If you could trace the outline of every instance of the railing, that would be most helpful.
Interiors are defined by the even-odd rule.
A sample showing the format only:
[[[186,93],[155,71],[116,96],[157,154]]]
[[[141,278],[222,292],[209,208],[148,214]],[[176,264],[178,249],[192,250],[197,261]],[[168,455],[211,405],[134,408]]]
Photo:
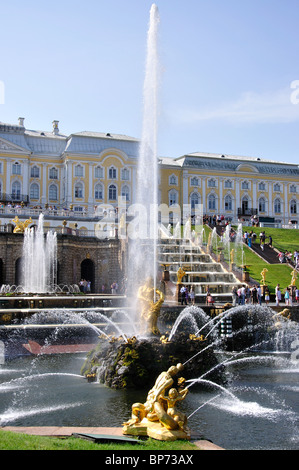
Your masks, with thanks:
[[[29,198],[28,195],[21,194],[17,193],[13,193],[9,194],[10,193],[4,193],[0,192],[0,202],[10,202],[15,203],[22,202],[27,203],[29,202]]]
[[[257,215],[258,213],[258,209],[254,208],[247,208],[249,209],[242,208],[238,208],[238,216],[250,216]]]

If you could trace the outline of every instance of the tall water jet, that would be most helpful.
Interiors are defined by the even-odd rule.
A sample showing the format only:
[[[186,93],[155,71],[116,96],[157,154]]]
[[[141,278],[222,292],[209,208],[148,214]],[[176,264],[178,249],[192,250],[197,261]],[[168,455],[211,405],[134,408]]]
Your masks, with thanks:
[[[138,209],[139,226],[138,227],[139,231],[136,235],[133,245],[134,250],[135,272],[135,279],[137,279],[137,286],[146,277],[152,277],[156,283],[156,276],[158,225],[158,169],[157,136],[158,94],[159,72],[158,47],[157,48],[158,38],[159,12],[157,6],[153,4],[150,11],[150,19],[147,40],[147,48],[146,65],[143,92],[143,122],[142,135],[137,173],[137,182],[136,201]]]
[[[36,230],[27,228],[24,234],[22,269],[22,289],[24,293],[42,293],[53,292],[56,279],[57,269],[57,239],[56,232],[49,231],[45,238],[44,231],[44,216],[41,214],[38,221],[38,226]]]

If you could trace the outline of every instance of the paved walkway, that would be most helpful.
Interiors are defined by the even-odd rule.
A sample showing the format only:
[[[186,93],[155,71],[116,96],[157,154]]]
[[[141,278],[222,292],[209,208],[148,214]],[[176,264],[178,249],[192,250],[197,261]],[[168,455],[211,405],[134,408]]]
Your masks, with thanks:
[[[10,426],[1,427],[2,430],[33,435],[45,436],[52,437],[69,437],[73,434],[93,434],[111,436],[123,436],[122,429],[121,427],[59,427],[52,426],[48,427],[32,427]],[[225,450],[218,446],[207,440],[199,439],[195,440],[191,439],[193,444],[197,446],[199,450]]]

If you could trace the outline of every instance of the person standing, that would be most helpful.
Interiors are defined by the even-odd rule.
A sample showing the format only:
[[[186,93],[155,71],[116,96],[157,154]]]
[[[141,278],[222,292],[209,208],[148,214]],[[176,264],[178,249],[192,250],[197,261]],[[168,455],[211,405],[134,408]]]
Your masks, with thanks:
[[[268,305],[270,301],[270,292],[268,287],[266,287],[265,290],[265,303]]]
[[[278,286],[276,288],[276,306],[279,306],[281,301],[281,293],[280,288],[278,283]]]

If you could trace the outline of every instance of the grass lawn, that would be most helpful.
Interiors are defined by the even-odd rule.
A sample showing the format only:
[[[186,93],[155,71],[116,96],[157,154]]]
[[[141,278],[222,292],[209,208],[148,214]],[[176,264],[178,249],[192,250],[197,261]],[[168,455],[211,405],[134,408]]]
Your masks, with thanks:
[[[257,241],[259,238],[259,234],[261,231],[265,231],[266,239],[266,244],[268,236],[272,236],[272,243],[273,247],[279,250],[285,250],[289,251],[293,253],[295,249],[299,250],[299,230],[297,229],[270,228],[266,227],[249,227],[243,226],[243,234],[247,230],[249,233],[251,230],[257,234]]]
[[[0,430],[0,450],[85,450],[101,450],[110,451],[133,450],[137,451],[144,450],[171,451],[181,450],[182,451],[195,450],[199,449],[195,445],[188,441],[183,441],[165,442],[152,439],[142,440],[139,444],[119,443],[112,442],[110,443],[96,443],[83,439],[73,437],[65,438],[61,438],[29,435],[10,431]]]
[[[246,265],[250,276],[253,279],[258,283],[260,283],[262,277],[261,272],[264,268],[268,269],[266,276],[266,282],[269,287],[271,295],[275,293],[275,287],[279,282],[282,292],[286,287],[290,285],[292,277],[291,273],[292,269],[289,265],[277,263],[272,265],[265,262],[244,244],[243,245],[243,258],[242,260],[240,254],[235,257],[234,261],[237,266]],[[259,233],[263,230],[265,231],[266,237],[272,236],[273,240],[273,247],[282,250],[287,250],[293,253],[295,249],[299,249],[299,231],[294,229],[283,229],[252,227],[243,226],[243,232],[253,230],[257,235],[257,239],[259,239]],[[211,229],[207,226],[205,226],[205,239],[208,240]],[[227,251],[224,251],[224,257],[226,262],[229,262]],[[218,236],[218,246],[222,245]],[[233,248],[234,244],[231,244],[231,248]]]

